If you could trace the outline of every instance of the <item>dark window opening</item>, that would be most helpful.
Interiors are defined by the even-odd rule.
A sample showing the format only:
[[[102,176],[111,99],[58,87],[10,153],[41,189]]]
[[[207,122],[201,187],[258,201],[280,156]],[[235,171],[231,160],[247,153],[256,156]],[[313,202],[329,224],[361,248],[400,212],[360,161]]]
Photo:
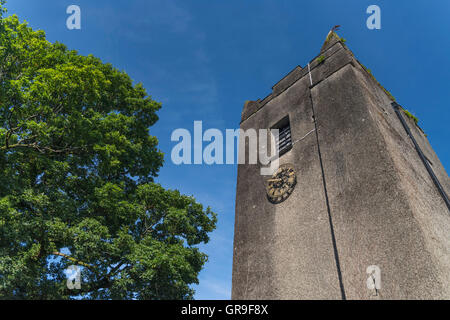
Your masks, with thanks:
[[[279,156],[281,156],[292,148],[292,142],[290,126],[289,117],[290,116],[286,116],[275,125],[272,129],[278,129],[279,133],[277,137],[276,136],[276,141],[278,148],[279,152]]]

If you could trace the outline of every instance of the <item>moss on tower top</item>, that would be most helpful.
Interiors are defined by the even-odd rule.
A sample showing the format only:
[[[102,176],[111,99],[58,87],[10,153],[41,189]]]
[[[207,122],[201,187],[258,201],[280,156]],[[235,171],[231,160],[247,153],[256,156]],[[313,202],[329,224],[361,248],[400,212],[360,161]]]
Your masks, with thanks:
[[[328,34],[321,48],[321,52],[325,51],[326,50],[332,46],[334,44],[339,41],[341,41],[341,39],[337,34],[335,31],[331,30]]]

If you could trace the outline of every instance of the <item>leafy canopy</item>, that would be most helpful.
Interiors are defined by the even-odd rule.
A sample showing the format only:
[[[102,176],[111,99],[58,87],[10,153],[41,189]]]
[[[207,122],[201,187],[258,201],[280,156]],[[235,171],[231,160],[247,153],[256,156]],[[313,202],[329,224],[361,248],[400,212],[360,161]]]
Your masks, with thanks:
[[[14,15],[0,20],[0,298],[45,299],[63,299],[77,297],[96,299],[189,299],[194,295],[190,285],[198,282],[198,274],[208,258],[195,246],[209,240],[208,233],[215,229],[216,216],[209,208],[205,209],[193,197],[181,195],[178,191],[166,190],[153,181],[163,163],[163,155],[157,148],[158,140],[149,134],[149,129],[158,119],[156,112],[161,106],[150,98],[141,84],[134,85],[128,75],[90,55],[82,56],[60,44],[47,42],[44,31],[34,31]],[[65,270],[69,265],[79,265],[82,270],[81,289],[68,290]]]

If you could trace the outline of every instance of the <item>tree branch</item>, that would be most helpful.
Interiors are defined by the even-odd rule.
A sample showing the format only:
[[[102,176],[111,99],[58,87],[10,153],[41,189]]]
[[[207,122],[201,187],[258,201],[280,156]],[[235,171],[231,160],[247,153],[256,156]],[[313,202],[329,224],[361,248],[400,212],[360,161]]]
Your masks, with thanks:
[[[57,255],[65,258],[73,262],[90,269],[92,270],[96,270],[97,269],[93,266],[83,262],[63,253],[56,251],[52,252],[53,255]]]
[[[2,147],[0,147],[0,150],[7,150],[21,147],[26,148],[30,148],[34,149],[43,154],[47,153],[45,152],[52,153],[60,153],[58,154],[71,152],[85,148],[87,146],[79,147],[72,147],[60,149],[54,149],[50,147],[40,147],[36,142],[29,144],[24,144],[23,141],[30,140],[27,138],[13,145],[6,145]]]

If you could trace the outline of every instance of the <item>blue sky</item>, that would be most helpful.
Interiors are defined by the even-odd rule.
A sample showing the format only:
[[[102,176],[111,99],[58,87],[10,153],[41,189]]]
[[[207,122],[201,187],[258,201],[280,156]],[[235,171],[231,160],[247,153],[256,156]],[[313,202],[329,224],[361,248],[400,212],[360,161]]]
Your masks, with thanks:
[[[171,163],[170,152],[175,143],[170,141],[171,132],[179,127],[193,130],[194,120],[202,120],[204,130],[211,128],[238,128],[244,101],[266,97],[274,84],[297,65],[303,66],[317,54],[330,28],[337,24],[342,26],[340,34],[357,57],[396,98],[399,103],[418,117],[421,125],[447,171],[450,166],[450,151],[448,147],[450,112],[450,1],[403,0],[393,1],[337,0],[307,1],[291,0],[113,0],[9,0],[7,6],[10,14],[15,13],[23,20],[27,20],[33,28],[45,30],[50,41],[59,41],[82,54],[92,54],[126,72],[137,82],[142,82],[153,99],[162,102],[163,107],[159,113],[160,121],[149,131],[159,138],[161,150],[166,153],[166,162],[157,181],[167,188],[177,189],[186,194],[193,194],[203,205],[210,205],[219,216],[218,229],[212,233],[210,242],[201,248],[209,255],[209,261],[200,275],[200,286],[195,286],[197,299],[229,299],[231,288],[232,250],[234,223],[235,189],[237,167],[233,165],[175,165]],[[81,7],[82,30],[68,30],[66,26],[66,8],[73,3]],[[366,9],[371,3],[381,7],[382,30],[369,30],[366,26]]]

